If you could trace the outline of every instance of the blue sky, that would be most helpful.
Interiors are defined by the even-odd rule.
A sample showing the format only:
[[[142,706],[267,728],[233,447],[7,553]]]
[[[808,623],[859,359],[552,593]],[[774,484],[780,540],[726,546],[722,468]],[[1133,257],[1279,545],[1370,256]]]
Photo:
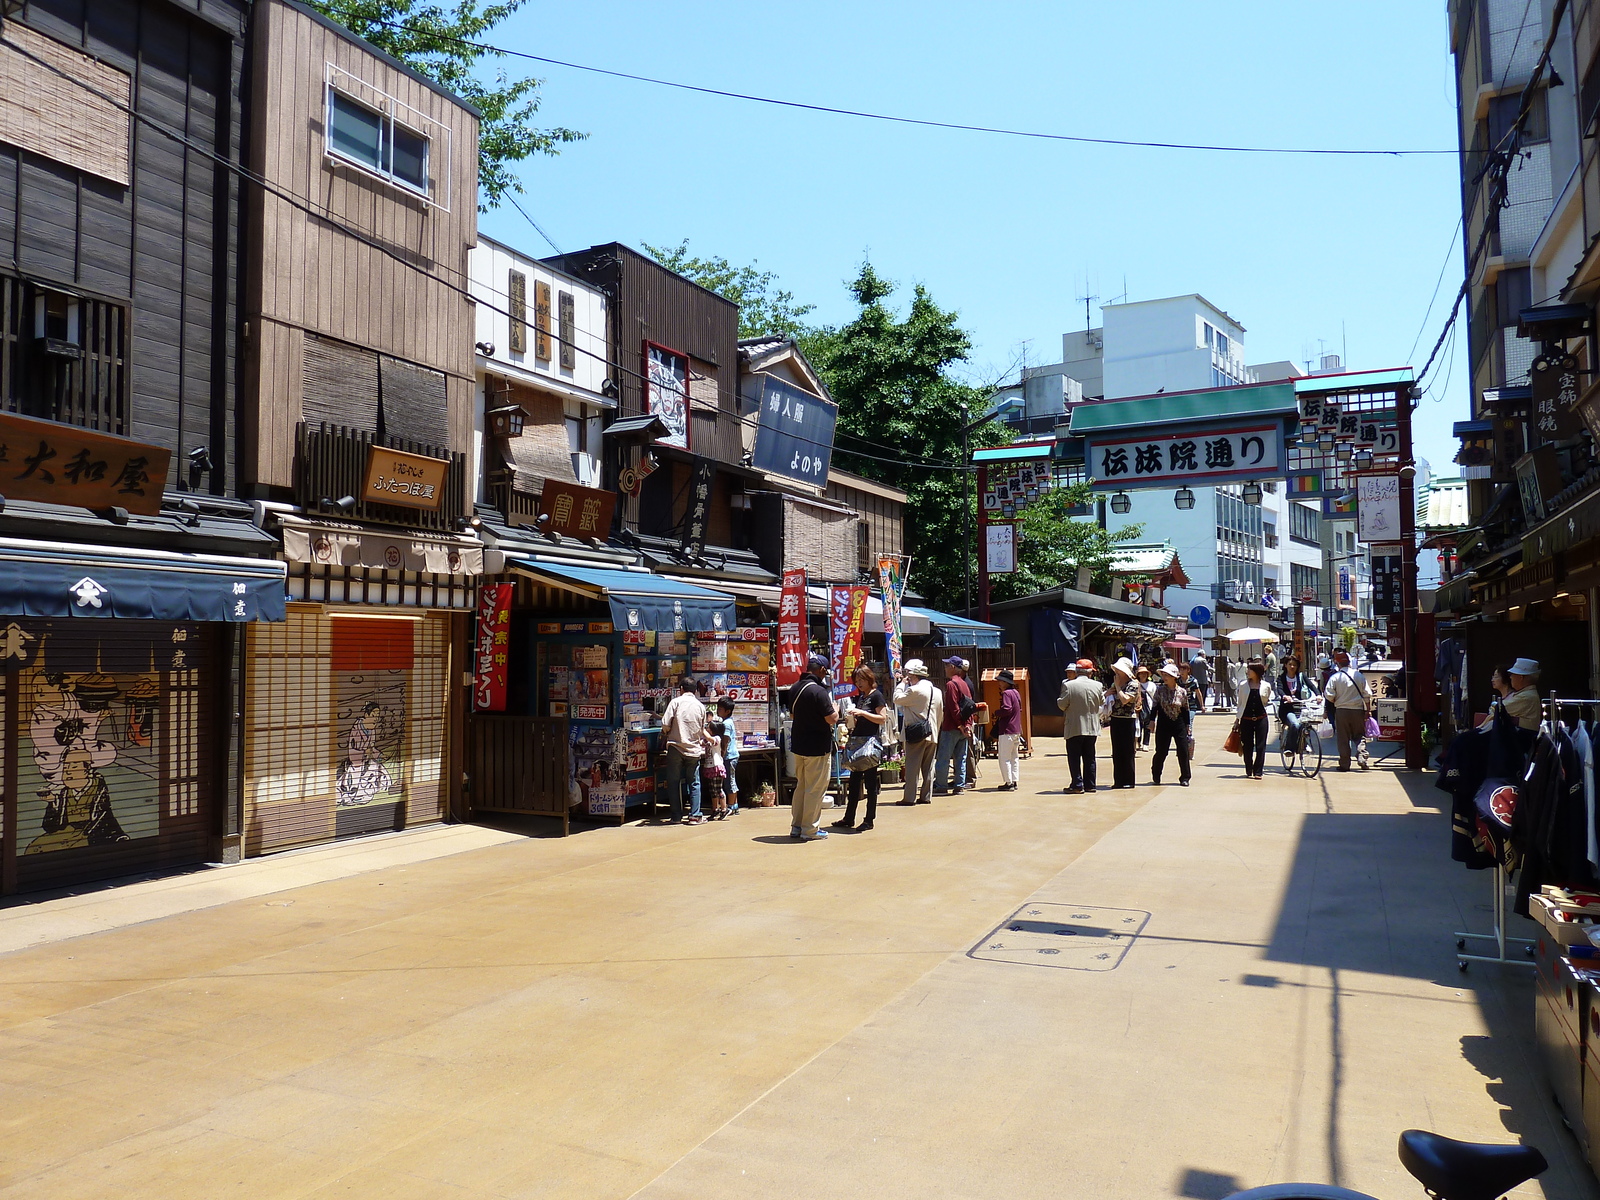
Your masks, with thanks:
[[[902,285],[922,281],[973,335],[972,378],[995,379],[1027,348],[1029,362],[1059,361],[1060,334],[1083,327],[1085,281],[1105,301],[1199,292],[1244,323],[1251,362],[1345,351],[1351,367],[1422,365],[1462,276],[1459,241],[1446,257],[1460,213],[1454,156],[1338,158],[1099,147],[901,126],[703,96],[538,64],[508,62],[544,77],[542,119],[589,132],[589,140],[522,166],[523,206],[564,251],[609,241],[674,245],[771,270],[826,323],[847,319],[853,310],[843,286],[865,258]],[[1122,138],[1255,145],[1454,149],[1454,104],[1443,3],[1252,4],[904,3],[529,3],[493,36],[495,42],[532,53],[707,86],[821,104],[966,123]],[[1467,414],[1465,328],[1418,412],[1418,451],[1451,475],[1449,424]],[[549,248],[509,205],[483,219],[484,232],[538,255]],[[1446,269],[1432,317],[1422,322],[1442,266]]]

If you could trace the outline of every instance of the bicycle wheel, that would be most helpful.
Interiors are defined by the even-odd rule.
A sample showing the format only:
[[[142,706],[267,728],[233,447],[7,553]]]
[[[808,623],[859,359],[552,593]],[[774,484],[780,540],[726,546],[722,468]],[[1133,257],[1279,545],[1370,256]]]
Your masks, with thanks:
[[[1280,753],[1283,768],[1286,773],[1292,775],[1296,774],[1298,769],[1297,754],[1289,748],[1289,730],[1285,727],[1280,727],[1279,731]]]
[[[1323,754],[1320,738],[1314,727],[1307,727],[1302,732],[1302,752],[1299,765],[1302,773],[1306,778],[1315,778],[1321,770]]]

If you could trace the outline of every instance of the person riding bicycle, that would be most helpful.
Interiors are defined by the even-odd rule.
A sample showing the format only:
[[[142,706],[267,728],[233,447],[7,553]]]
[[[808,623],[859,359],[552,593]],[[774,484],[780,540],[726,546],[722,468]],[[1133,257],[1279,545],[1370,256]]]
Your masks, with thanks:
[[[1312,680],[1303,673],[1299,659],[1296,655],[1290,654],[1284,658],[1284,668],[1275,686],[1279,696],[1278,717],[1284,728],[1283,736],[1286,750],[1297,754],[1300,750],[1304,702],[1315,698],[1319,693]]]

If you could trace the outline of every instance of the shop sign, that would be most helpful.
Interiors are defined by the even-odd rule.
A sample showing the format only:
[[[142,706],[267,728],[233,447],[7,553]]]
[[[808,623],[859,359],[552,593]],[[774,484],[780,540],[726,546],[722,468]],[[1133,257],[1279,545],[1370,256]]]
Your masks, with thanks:
[[[1403,698],[1382,698],[1373,700],[1373,716],[1379,727],[1379,739],[1387,741],[1402,741],[1405,736],[1407,701]]]
[[[862,660],[862,633],[869,588],[865,585],[836,586],[831,589],[829,607],[833,677],[832,694],[837,697],[854,695],[857,689],[852,679],[855,668]]]
[[[1576,409],[1580,390],[1576,362],[1569,369],[1554,364],[1541,371],[1530,371],[1532,441],[1534,445],[1557,442],[1576,436],[1584,428]]]
[[[693,464],[688,506],[686,511],[681,548],[686,557],[692,561],[697,560],[703,556],[715,477],[715,464],[711,459],[697,458]]]
[[[361,497],[368,502],[436,511],[442,502],[449,465],[447,461],[371,444],[368,449]]]
[[[169,450],[113,435],[9,413],[0,413],[0,495],[11,498],[93,509],[120,507],[143,516],[158,514],[170,460]]]
[[[986,542],[987,570],[989,574],[1007,574],[1016,572],[1016,525],[1009,523],[986,524]]]
[[[897,678],[899,667],[903,657],[903,644],[901,607],[904,584],[900,560],[892,557],[879,558],[877,565],[885,635],[887,663],[891,678]]]
[[[475,654],[474,707],[476,711],[499,712],[506,710],[509,643],[509,614],[514,588],[513,583],[480,585]]]
[[[837,406],[776,378],[765,376],[751,465],[757,470],[821,488],[827,483],[838,413]]]
[[[807,656],[806,570],[800,569],[783,570],[777,633],[777,687],[788,688],[798,681],[805,668]]]
[[[1338,602],[1337,607],[1341,609],[1355,610],[1356,606],[1354,598],[1354,584],[1351,572],[1347,565],[1341,565],[1337,571]]]
[[[1249,425],[1216,425],[1190,428],[1177,432],[1136,438],[1126,431],[1086,440],[1087,463],[1094,489],[1101,492],[1137,488],[1205,485],[1284,476],[1286,457],[1282,425],[1274,421]]]
[[[1401,523],[1400,480],[1398,474],[1390,472],[1355,475],[1356,491],[1357,539],[1363,542],[1393,541],[1400,535]]]
[[[593,538],[603,539],[609,534],[617,496],[612,492],[546,479],[539,500],[539,513],[549,518],[544,531],[578,539]]]
[[[1398,614],[1401,610],[1401,557],[1397,554],[1374,555],[1372,559],[1372,611],[1374,616],[1385,617]]]
[[[668,433],[657,440],[662,444],[685,450],[690,448],[691,437],[689,409],[689,360],[686,355],[647,341],[643,343],[645,410],[648,414],[658,417],[667,428]]]
[[[1532,525],[1545,519],[1547,502],[1561,487],[1560,472],[1555,460],[1555,453],[1550,447],[1541,447],[1516,459],[1514,467],[1518,490],[1527,521]]]

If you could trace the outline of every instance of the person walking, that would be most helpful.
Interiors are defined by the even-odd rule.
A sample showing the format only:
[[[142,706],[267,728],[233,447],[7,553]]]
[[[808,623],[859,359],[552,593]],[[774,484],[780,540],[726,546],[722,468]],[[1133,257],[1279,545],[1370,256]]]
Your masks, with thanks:
[[[808,660],[807,670],[791,689],[788,700],[791,715],[790,748],[796,764],[796,785],[791,802],[791,836],[799,840],[818,840],[827,838],[827,832],[819,828],[823,803],[831,777],[834,745],[834,728],[839,718],[826,679],[829,667],[828,659],[813,653]]]
[[[1207,706],[1208,695],[1212,688],[1212,683],[1210,662],[1204,653],[1197,653],[1189,659],[1194,682],[1193,705],[1198,712],[1205,713]]]
[[[1280,661],[1274,643],[1267,643],[1264,657],[1266,676],[1269,680],[1274,681],[1279,677],[1280,669]]]
[[[706,749],[706,709],[699,699],[697,680],[685,674],[679,681],[679,695],[672,700],[663,714],[661,739],[666,746],[665,782],[671,810],[671,821],[697,825],[704,822],[701,814],[702,798],[700,776],[701,763]],[[689,795],[689,816],[684,818],[684,793],[686,787]]]
[[[724,722],[725,734],[723,750],[726,767],[725,789],[729,803],[729,814],[739,813],[737,770],[740,757],[739,748],[740,742],[734,719],[736,704],[732,698],[724,696],[715,701],[717,716]]]
[[[1171,747],[1176,750],[1180,774],[1179,784],[1187,788],[1191,781],[1190,732],[1193,720],[1186,689],[1181,686],[1179,667],[1169,662],[1159,668],[1160,681],[1156,686],[1154,697],[1155,713],[1154,724],[1155,748],[1152,760],[1152,781],[1159,786],[1163,769]]]
[[[1504,677],[1509,688],[1502,701],[1503,710],[1524,730],[1537,730],[1541,721],[1542,707],[1537,685],[1541,669],[1538,661],[1525,657],[1518,657],[1506,671]]]
[[[1113,685],[1110,694],[1110,732],[1113,763],[1113,788],[1119,790],[1133,788],[1136,784],[1136,768],[1135,764],[1138,716],[1142,700],[1142,693],[1136,680],[1134,664],[1124,656],[1113,665]]]
[[[1097,741],[1100,730],[1100,713],[1104,698],[1104,687],[1093,677],[1094,663],[1086,658],[1068,664],[1057,704],[1063,714],[1063,728],[1071,782],[1067,794],[1093,793],[1096,789],[1096,763]]]
[[[904,782],[903,798],[899,803],[905,806],[931,803],[938,730],[942,721],[942,702],[940,692],[928,678],[927,669],[922,659],[914,658],[906,662],[894,692],[894,704],[901,714]],[[910,735],[919,724],[927,729],[924,737],[914,741]]]
[[[878,685],[876,676],[871,666],[862,663],[854,671],[852,679],[857,689],[857,699],[849,714],[851,745],[859,745],[857,739],[876,738],[879,744],[878,761],[858,767],[854,758],[847,764],[850,770],[847,809],[843,818],[833,823],[832,828],[854,829],[858,805],[864,791],[866,799],[865,818],[859,828],[861,832],[873,829],[880,788],[879,771],[888,705]]]
[[[1304,718],[1304,702],[1316,698],[1317,691],[1311,679],[1303,673],[1299,658],[1292,653],[1283,658],[1283,670],[1276,683],[1278,698],[1278,716],[1283,725],[1282,739],[1290,753],[1300,753],[1301,734]]]
[[[1154,716],[1154,703],[1153,699],[1157,684],[1152,680],[1150,668],[1147,664],[1139,663],[1136,668],[1135,676],[1141,692],[1141,706],[1139,720],[1140,737],[1136,749],[1141,752],[1149,748],[1153,730]]]
[[[1002,688],[999,703],[999,711],[993,725],[993,735],[997,750],[1001,780],[999,791],[1014,791],[1018,789],[1019,780],[1022,725],[1021,698],[1016,686],[1013,671],[1002,670],[995,675]]]
[[[1371,693],[1364,674],[1351,666],[1349,652],[1341,648],[1333,650],[1331,671],[1324,691],[1324,696],[1333,720],[1339,759],[1338,771],[1349,772],[1353,746],[1361,770],[1370,769],[1370,761],[1364,744],[1366,720]]]
[[[1269,714],[1272,708],[1273,695],[1272,686],[1267,680],[1265,664],[1260,660],[1252,660],[1245,664],[1245,678],[1238,692],[1237,710],[1246,778],[1263,779],[1265,751],[1270,731]]]
[[[946,668],[946,679],[943,691],[944,704],[935,763],[934,795],[964,793],[967,782],[967,769],[970,744],[970,727],[976,707],[967,678],[968,662],[957,655],[941,661]]]

